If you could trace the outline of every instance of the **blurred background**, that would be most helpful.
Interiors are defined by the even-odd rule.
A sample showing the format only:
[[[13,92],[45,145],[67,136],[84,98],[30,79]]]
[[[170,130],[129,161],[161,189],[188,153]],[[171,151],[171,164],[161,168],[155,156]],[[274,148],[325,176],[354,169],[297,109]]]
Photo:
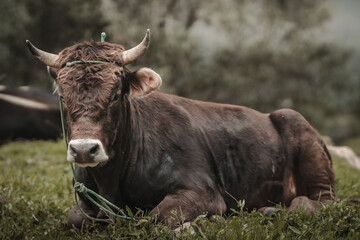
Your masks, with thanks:
[[[212,1],[190,0],[186,1],[174,0],[155,0],[151,1],[133,0],[66,0],[0,0],[0,85],[15,87],[26,85],[39,86],[51,91],[52,85],[45,67],[30,54],[24,40],[29,39],[36,46],[46,51],[57,53],[65,47],[77,42],[92,40],[99,41],[101,32],[105,31],[107,35],[106,41],[122,44],[127,50],[141,41],[147,28],[151,28],[151,42],[149,50],[144,56],[129,67],[132,71],[143,66],[150,67],[159,73],[163,79],[161,91],[195,99],[242,105],[264,112],[270,112],[280,108],[291,108],[300,112],[321,134],[330,136],[335,142],[340,142],[360,135],[360,0],[303,0],[299,1],[283,0],[230,0]]]

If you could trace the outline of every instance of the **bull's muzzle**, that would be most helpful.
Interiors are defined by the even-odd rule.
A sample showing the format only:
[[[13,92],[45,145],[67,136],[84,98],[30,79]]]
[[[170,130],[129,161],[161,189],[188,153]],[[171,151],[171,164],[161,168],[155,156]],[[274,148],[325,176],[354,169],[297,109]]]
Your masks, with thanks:
[[[78,139],[69,141],[67,156],[67,160],[76,164],[82,167],[95,167],[100,163],[108,160],[109,158],[105,151],[101,141],[94,139]]]

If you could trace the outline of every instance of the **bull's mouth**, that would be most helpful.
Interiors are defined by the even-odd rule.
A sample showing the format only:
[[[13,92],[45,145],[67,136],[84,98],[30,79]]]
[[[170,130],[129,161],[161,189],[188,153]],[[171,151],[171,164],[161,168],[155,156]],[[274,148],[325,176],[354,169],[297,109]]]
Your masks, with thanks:
[[[78,166],[83,168],[88,167],[94,167],[98,165],[99,163],[100,162],[90,163],[79,163],[75,162],[76,166],[77,164]]]
[[[105,151],[103,146],[100,140],[94,139],[76,139],[70,141],[68,146],[67,159],[68,161],[76,164],[81,167],[96,167],[99,163],[103,162],[108,161],[109,158]]]

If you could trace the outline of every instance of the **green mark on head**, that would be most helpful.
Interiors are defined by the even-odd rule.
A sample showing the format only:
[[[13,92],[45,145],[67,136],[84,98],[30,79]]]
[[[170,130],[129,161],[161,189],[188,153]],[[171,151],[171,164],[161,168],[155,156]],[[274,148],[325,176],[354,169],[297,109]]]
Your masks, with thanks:
[[[104,32],[102,32],[101,35],[101,42],[104,42],[106,37],[106,33]]]

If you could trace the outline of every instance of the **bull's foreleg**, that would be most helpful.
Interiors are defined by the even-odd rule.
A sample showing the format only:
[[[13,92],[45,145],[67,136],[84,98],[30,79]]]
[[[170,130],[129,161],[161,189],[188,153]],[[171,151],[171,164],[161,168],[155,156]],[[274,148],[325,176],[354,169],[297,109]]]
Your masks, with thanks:
[[[91,223],[91,222],[87,217],[83,215],[79,208],[80,207],[86,214],[92,217],[96,217],[99,211],[97,207],[88,200],[84,195],[80,193],[79,195],[78,204],[79,202],[79,207],[77,205],[73,206],[69,213],[68,218],[68,227],[70,228],[75,227],[79,229],[83,227],[88,227]],[[80,168],[76,166],[76,177],[77,181],[84,183],[86,187],[96,191],[97,189],[96,185],[93,179],[89,173],[86,169],[87,168]]]
[[[157,214],[158,220],[168,225],[172,228],[174,228],[178,222],[179,223],[189,221],[204,213],[211,215],[224,213],[226,209],[225,203],[222,197],[219,193],[213,194],[205,193],[200,191],[192,190],[179,190],[174,193],[168,195],[149,213],[152,215]]]
[[[90,220],[85,216],[83,215],[79,209],[79,208],[80,207],[86,214],[92,217],[96,217],[98,210],[96,210],[80,199],[79,200],[79,207],[78,206],[73,206],[69,213],[68,218],[68,227],[70,228],[74,227],[80,229],[83,227],[87,227],[91,224],[91,220]]]

